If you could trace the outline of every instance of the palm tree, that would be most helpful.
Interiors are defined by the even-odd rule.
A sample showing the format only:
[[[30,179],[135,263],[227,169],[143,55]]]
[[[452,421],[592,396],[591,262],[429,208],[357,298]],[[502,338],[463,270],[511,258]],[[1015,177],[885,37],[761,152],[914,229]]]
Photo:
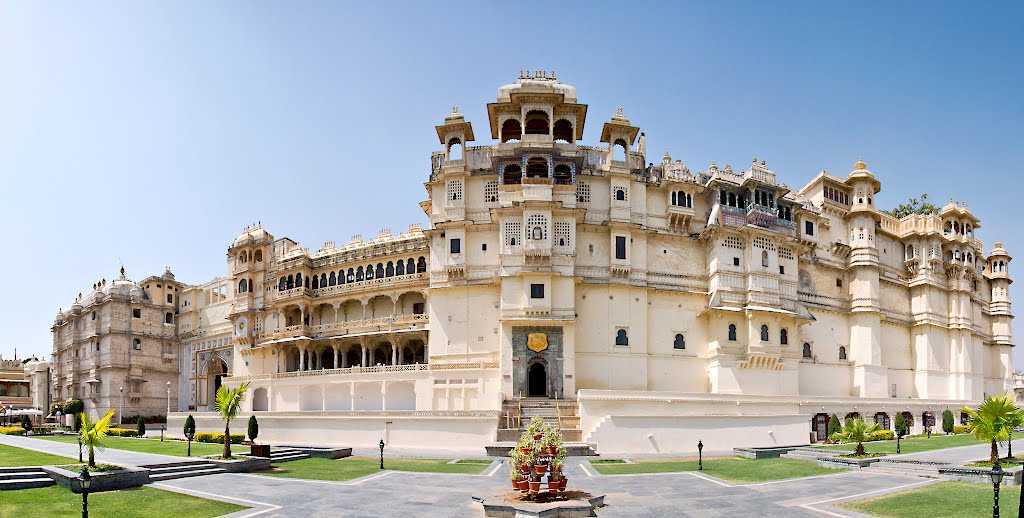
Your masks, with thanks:
[[[990,459],[994,466],[998,461],[998,442],[1003,442],[1009,440],[1011,427],[1021,418],[1017,415],[1022,411],[1015,406],[1012,394],[989,396],[977,409],[964,407],[963,411],[970,417],[968,425],[973,435],[978,439],[990,441],[991,446]]]
[[[225,422],[223,459],[231,459],[230,440],[230,421],[236,417],[239,411],[249,384],[245,383],[235,388],[229,388],[225,386],[221,386],[216,393],[215,408]]]
[[[858,418],[849,420],[839,433],[837,431],[837,437],[846,442],[857,442],[855,454],[859,456],[865,455],[865,450],[862,442],[867,441],[872,433],[881,429],[879,423],[866,424],[863,419]]]
[[[1018,427],[1024,426],[1024,410],[1018,408],[1013,414],[1007,423],[1008,428],[1007,431],[1008,436],[1007,443],[1008,452],[1007,455],[1007,459],[1012,459],[1013,457],[1012,449],[1013,431]]]
[[[94,448],[101,447],[103,440],[107,435],[110,429],[110,422],[115,410],[111,409],[100,419],[94,422],[90,421],[86,412],[79,413],[81,422],[80,434],[81,442],[88,447],[88,467],[96,467],[95,461]]]

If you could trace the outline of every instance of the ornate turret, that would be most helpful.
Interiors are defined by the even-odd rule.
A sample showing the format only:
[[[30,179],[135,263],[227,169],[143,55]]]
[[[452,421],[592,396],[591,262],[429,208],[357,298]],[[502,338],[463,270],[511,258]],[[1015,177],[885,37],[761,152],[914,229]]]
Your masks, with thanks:
[[[459,160],[463,158],[466,143],[475,140],[472,124],[467,122],[460,111],[458,106],[453,106],[452,111],[444,119],[444,123],[435,127],[440,143],[444,146],[445,160]]]

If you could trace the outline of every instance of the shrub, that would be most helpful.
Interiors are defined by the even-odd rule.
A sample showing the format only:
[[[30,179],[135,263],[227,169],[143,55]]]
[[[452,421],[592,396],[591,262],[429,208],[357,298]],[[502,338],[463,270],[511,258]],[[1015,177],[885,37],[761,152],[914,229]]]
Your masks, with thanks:
[[[945,434],[949,434],[953,432],[954,426],[954,417],[952,413],[948,408],[942,413],[942,428]]]
[[[21,424],[22,428],[27,432],[32,432],[32,423],[30,418],[26,415],[22,415]]]
[[[832,414],[828,422],[827,429],[827,434],[830,438],[837,433],[841,431],[841,426],[838,417],[834,414]]]
[[[894,426],[896,435],[902,437],[907,435],[909,431],[906,421],[902,413],[897,413],[895,419]]]
[[[142,416],[139,416],[137,422],[137,433],[138,437],[144,437],[146,432],[145,422]]]
[[[873,441],[894,440],[895,436],[894,432],[890,430],[879,430],[874,432],[869,435],[868,441]]]
[[[110,428],[107,433],[108,436],[125,437],[137,437],[137,430],[125,428]]]
[[[197,432],[194,439],[199,442],[221,444],[224,442],[224,432]],[[241,434],[230,434],[230,442],[233,444],[241,444],[245,437]]]
[[[4,426],[0,427],[0,434],[9,435],[23,435],[27,432],[22,426],[18,425],[14,426]]]
[[[960,425],[954,425],[953,430],[953,434],[962,434],[971,433],[970,425],[962,424]]]
[[[247,434],[250,442],[254,443],[259,433],[259,428],[257,420],[255,414],[248,419]]]
[[[71,414],[78,414],[84,411],[84,405],[82,401],[77,399],[68,399],[63,405],[62,413],[66,415]]]

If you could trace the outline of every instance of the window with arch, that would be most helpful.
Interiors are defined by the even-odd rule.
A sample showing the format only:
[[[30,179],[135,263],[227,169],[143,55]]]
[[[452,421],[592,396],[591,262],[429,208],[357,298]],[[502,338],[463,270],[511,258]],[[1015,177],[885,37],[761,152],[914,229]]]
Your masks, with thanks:
[[[409,274],[416,273],[416,268],[415,261],[413,258],[409,258],[406,262],[406,273]]]
[[[769,256],[767,251],[763,250],[762,249],[761,256],[761,263],[763,267],[768,267],[769,265]]]
[[[287,285],[286,278],[282,276],[279,280],[279,291],[283,291],[287,289]]]
[[[614,192],[614,199],[617,201],[626,201],[626,193],[625,189],[621,187],[617,187]]]
[[[847,350],[845,346],[840,346],[839,349],[839,360],[847,360]]]
[[[539,110],[530,110],[525,117],[525,134],[531,134],[546,135],[550,133],[550,125],[548,115],[545,111]]]
[[[364,278],[367,280],[372,280],[374,277],[374,270],[373,265],[367,265],[364,271]]]
[[[737,339],[737,328],[735,324],[729,324],[728,327],[728,340],[731,341],[736,341]]]
[[[542,157],[532,157],[528,159],[527,163],[526,178],[548,178],[548,161]]]
[[[533,214],[528,216],[527,221],[527,225],[530,230],[530,240],[545,240],[548,236],[548,226],[546,217],[540,214]]]
[[[682,333],[678,333],[674,336],[673,345],[674,349],[682,350],[686,348],[685,339]]]
[[[808,343],[804,343],[802,349],[802,357],[805,359],[811,359],[812,357],[812,348],[810,344]]]
[[[627,346],[629,345],[628,341],[628,337],[626,329],[617,329],[615,337],[615,346]]]
[[[295,279],[293,275],[289,274],[287,278],[287,283],[286,285],[287,289],[293,289],[295,286]],[[301,276],[300,279],[301,281]]]
[[[425,273],[427,268],[425,257],[421,256],[420,256],[417,261],[417,273]]]
[[[766,324],[762,324],[760,328],[760,340],[764,342],[770,341],[769,340],[769,328]]]
[[[405,261],[401,260],[396,261],[395,274],[400,276],[405,274]]]
[[[165,313],[165,319],[164,323],[167,324],[173,324],[173,313],[169,312]]]
[[[375,278],[382,278],[385,276],[385,272],[384,267],[382,263],[378,263],[376,266],[375,273]]]
[[[780,344],[783,345],[788,345],[788,329],[784,328],[780,330]]]
[[[520,184],[522,180],[522,168],[517,164],[508,164],[503,168],[502,181],[503,184]]]
[[[522,222],[517,219],[507,219],[503,225],[503,239],[506,247],[515,247],[521,245]]]
[[[355,281],[361,281],[364,279],[363,268],[362,266],[358,266],[356,269],[355,274]]]
[[[317,290],[320,286],[319,276],[314,275],[313,274],[312,279],[312,289]]]
[[[612,157],[613,161],[625,162],[628,150],[628,145],[626,141],[622,139],[618,139],[613,142],[612,148]]]
[[[137,351],[141,351],[142,349],[142,344],[141,339],[137,338],[133,338],[133,349]]]
[[[335,273],[332,271],[327,279],[327,286],[335,286],[337,283],[337,279]]]
[[[257,249],[255,252],[255,261],[258,262],[262,262],[263,258],[262,250]]]
[[[252,279],[247,279],[247,292],[253,292],[253,283]]]
[[[520,122],[516,119],[509,118],[503,122],[501,128],[501,142],[504,143],[510,141],[520,141],[522,132]]]
[[[388,261],[388,262],[385,267],[385,276],[387,277],[391,277],[395,275],[395,271],[394,264],[392,261]]]
[[[568,143],[572,143],[574,140],[573,127],[571,122],[565,119],[558,119],[553,126],[553,139],[556,141],[562,141]]]
[[[297,287],[302,287],[303,283],[303,278],[301,273],[297,273],[295,279],[296,288]]]
[[[463,144],[459,138],[453,138],[448,141],[447,147],[448,153],[448,160],[461,160],[463,157]]]
[[[246,293],[247,289],[247,284],[244,279],[240,279],[242,280],[239,280],[238,289],[238,293]]]

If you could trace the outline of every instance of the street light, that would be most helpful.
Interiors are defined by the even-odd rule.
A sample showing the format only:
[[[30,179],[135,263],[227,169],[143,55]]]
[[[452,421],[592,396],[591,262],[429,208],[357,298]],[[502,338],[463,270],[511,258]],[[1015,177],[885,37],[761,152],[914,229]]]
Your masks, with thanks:
[[[120,395],[120,406],[118,414],[119,421],[119,425],[123,423],[123,419],[124,397],[124,387],[122,384],[119,389]]]
[[[171,410],[170,409],[170,394],[171,382],[167,380],[166,384],[167,404],[167,411],[166,413],[168,417]]]
[[[82,518],[88,518],[88,494],[91,484],[91,476],[87,467],[83,466],[80,475],[80,483],[83,500],[82,514]]]
[[[78,449],[78,462],[81,463],[83,462],[82,455],[82,448],[81,435],[77,435]]]
[[[702,452],[703,446],[702,441],[698,440],[697,448],[698,450],[698,470],[702,471]]]
[[[1000,514],[999,501],[999,490],[1004,473],[997,459],[997,460],[991,472],[990,470],[990,477],[993,483],[994,496],[993,505],[993,518],[999,518]]]
[[[384,468],[383,458],[383,454],[385,446],[385,443],[382,438],[379,443],[380,455],[380,469],[383,470]]]

